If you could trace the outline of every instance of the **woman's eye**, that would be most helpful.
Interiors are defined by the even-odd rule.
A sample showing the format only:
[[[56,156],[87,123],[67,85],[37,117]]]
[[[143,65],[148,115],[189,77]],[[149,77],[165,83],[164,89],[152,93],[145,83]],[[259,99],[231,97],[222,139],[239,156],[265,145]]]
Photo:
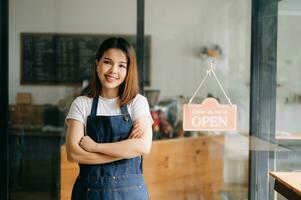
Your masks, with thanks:
[[[127,68],[126,67],[125,65],[119,65],[119,67],[123,68]]]
[[[110,64],[110,61],[106,60],[104,60],[103,63],[106,64]]]

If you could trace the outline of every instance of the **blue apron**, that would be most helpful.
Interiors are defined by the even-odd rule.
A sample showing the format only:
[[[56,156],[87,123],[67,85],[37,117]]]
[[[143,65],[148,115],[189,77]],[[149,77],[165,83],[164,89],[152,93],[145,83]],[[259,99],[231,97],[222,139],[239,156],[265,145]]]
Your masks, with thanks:
[[[130,159],[125,159],[105,164],[87,165],[89,164],[79,164],[80,172],[74,185],[72,193],[72,200],[147,200],[149,199],[147,190],[142,173],[142,167],[141,156]],[[87,120],[87,135],[91,137],[96,143],[104,143],[115,142],[127,139],[129,137],[133,124],[126,105],[121,107],[121,115],[113,116],[96,116],[98,101],[99,97],[93,99],[91,113]]]

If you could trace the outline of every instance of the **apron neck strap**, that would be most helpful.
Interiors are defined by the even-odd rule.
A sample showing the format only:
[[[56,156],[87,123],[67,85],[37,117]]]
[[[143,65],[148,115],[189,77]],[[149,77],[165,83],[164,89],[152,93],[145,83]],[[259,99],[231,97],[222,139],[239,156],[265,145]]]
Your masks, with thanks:
[[[127,105],[122,105],[124,106],[121,106],[120,110],[121,108],[121,114],[128,114],[128,112]]]
[[[93,98],[93,101],[91,110],[91,114],[89,115],[93,116],[96,116],[97,109],[99,97],[97,94],[97,96]]]

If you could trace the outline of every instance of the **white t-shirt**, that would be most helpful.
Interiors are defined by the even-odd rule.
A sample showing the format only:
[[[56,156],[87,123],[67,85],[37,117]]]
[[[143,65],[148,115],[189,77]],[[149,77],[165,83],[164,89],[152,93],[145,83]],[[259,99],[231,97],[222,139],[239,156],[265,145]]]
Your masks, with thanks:
[[[73,102],[70,107],[70,109],[66,119],[73,119],[77,120],[81,122],[86,126],[87,118],[91,113],[92,104],[94,99],[86,96],[78,96]],[[128,111],[133,121],[134,121],[142,117],[150,117],[151,122],[153,123],[151,116],[147,99],[143,96],[139,94],[137,94],[137,96],[127,105]],[[109,116],[116,115],[120,115],[121,113],[120,106],[119,108],[117,104],[118,96],[117,98],[109,99],[104,98],[100,96],[99,98],[96,115],[104,115]]]

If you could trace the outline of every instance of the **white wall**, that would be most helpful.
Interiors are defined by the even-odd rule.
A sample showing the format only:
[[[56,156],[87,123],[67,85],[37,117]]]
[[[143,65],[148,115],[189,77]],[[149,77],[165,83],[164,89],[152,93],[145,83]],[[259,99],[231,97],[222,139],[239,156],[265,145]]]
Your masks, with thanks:
[[[151,35],[152,40],[151,47],[151,88],[161,89],[161,98],[179,95],[191,96],[205,74],[208,67],[205,61],[200,59],[200,53],[203,47],[215,44],[220,45],[224,53],[223,58],[216,68],[216,72],[233,103],[239,105],[239,130],[248,131],[249,88],[247,84],[249,82],[250,56],[251,0],[151,0],[145,2],[145,33]],[[10,104],[16,103],[16,92],[28,92],[32,93],[34,103],[38,104],[49,103],[56,104],[58,100],[72,93],[75,88],[62,86],[20,86],[20,32],[45,32],[68,33],[121,33],[136,34],[136,0],[91,0],[87,1],[79,0],[10,0],[10,23],[9,60],[10,64],[9,77],[9,100]],[[209,91],[218,97],[224,102],[226,100],[215,82],[210,79],[198,94],[203,98]]]

